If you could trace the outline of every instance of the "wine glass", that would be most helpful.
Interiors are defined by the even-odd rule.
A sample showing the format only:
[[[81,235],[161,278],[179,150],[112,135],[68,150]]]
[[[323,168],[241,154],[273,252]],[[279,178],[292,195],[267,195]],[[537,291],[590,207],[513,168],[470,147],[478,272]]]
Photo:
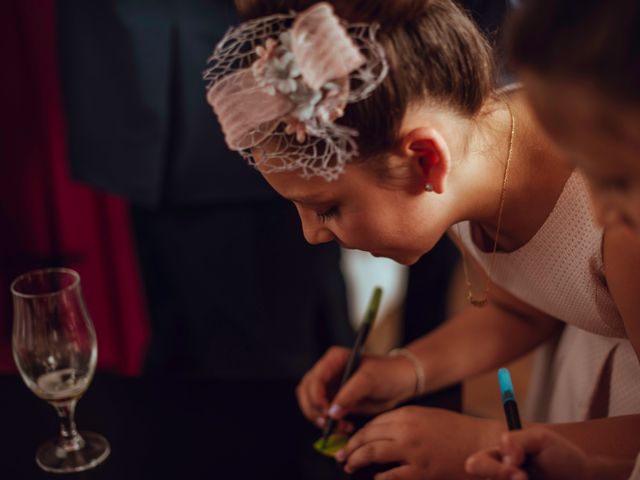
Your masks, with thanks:
[[[77,401],[86,390],[94,374],[97,358],[97,347],[95,331],[83,301],[78,273],[65,267],[33,271],[23,274],[13,281],[11,288],[14,306],[14,318],[12,344],[14,359],[24,382],[37,396],[47,401],[56,409],[61,421],[60,437],[48,441],[37,450],[36,457],[37,464],[46,471],[60,473],[83,471],[94,467],[106,459],[110,452],[110,446],[105,438],[95,433],[83,432],[81,436],[76,429],[74,414]]]

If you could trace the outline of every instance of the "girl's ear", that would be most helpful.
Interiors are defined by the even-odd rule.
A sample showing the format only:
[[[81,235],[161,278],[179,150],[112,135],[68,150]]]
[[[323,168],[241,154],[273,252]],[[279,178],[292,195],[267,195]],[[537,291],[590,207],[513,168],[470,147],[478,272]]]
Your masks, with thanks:
[[[402,140],[402,151],[403,155],[411,160],[414,165],[422,183],[425,187],[427,191],[432,191],[439,194],[443,193],[445,189],[445,184],[451,161],[450,154],[447,143],[437,130],[430,128],[416,128],[405,135]]]

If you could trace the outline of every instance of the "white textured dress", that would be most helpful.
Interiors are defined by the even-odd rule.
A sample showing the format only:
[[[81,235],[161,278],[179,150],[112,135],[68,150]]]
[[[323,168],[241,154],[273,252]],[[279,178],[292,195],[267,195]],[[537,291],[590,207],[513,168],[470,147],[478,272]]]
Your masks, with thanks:
[[[596,223],[591,207],[586,181],[579,172],[574,171],[567,181],[551,213],[533,238],[519,249],[508,253],[496,252],[490,276],[493,282],[524,302],[566,323],[562,334],[542,347],[536,359],[526,414],[528,420],[546,422],[568,422],[640,412],[640,364],[630,343],[626,338],[623,322],[607,289],[602,260],[603,229]],[[469,222],[461,222],[452,229],[453,235],[460,233],[460,240],[467,252],[488,272],[492,254],[481,251],[473,242]]]
[[[630,477],[629,476],[629,480],[640,480],[640,455],[639,455],[636,461],[635,467]]]

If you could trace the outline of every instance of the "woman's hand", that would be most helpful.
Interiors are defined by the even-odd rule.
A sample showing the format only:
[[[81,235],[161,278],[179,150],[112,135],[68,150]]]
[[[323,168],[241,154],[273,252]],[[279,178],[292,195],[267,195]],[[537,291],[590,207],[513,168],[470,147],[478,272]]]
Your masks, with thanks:
[[[485,446],[497,443],[500,433],[505,430],[501,422],[491,420],[479,419],[445,410],[420,407],[403,407],[396,410],[381,414],[352,436],[346,447],[336,455],[336,459],[344,463],[344,468],[347,473],[352,473],[370,464],[396,464],[397,466],[375,476],[376,480],[428,480],[468,478],[464,470],[464,463],[469,454]]]
[[[376,414],[389,409],[413,396],[416,379],[413,365],[405,359],[400,357],[374,356],[363,356],[359,367],[340,391],[336,392],[351,351],[341,347],[332,347],[325,354],[303,378],[297,388],[297,398],[303,414],[322,429],[327,415],[339,420],[349,413],[364,414]],[[346,430],[350,428],[349,423],[341,422],[339,429]]]
[[[537,479],[554,480],[586,480],[590,479],[587,456],[580,449],[563,437],[543,427],[533,427],[521,431],[506,433],[501,436],[500,446],[481,451],[471,456],[467,459],[465,467],[467,472],[484,479],[499,480],[533,480]],[[523,466],[526,458],[527,465],[526,472]]]

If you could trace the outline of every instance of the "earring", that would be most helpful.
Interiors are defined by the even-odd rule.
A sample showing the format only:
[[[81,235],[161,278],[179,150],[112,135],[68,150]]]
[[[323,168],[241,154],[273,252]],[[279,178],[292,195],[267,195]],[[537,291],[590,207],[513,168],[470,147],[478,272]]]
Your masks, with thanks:
[[[426,192],[432,192],[434,191],[434,187],[432,183],[428,183],[424,185],[426,186],[424,187]]]

